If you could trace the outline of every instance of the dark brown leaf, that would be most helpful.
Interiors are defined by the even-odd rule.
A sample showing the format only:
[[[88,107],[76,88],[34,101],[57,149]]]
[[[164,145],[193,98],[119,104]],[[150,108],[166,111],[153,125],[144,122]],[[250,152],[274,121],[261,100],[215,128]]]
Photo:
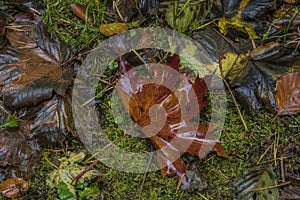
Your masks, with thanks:
[[[0,183],[0,191],[4,197],[8,198],[12,198],[12,199],[16,198],[22,194],[24,192],[28,191],[29,187],[28,183],[23,179],[21,178],[10,178]]]
[[[1,92],[3,96],[4,104],[8,107],[17,109],[25,106],[36,105],[41,102],[49,99],[53,96],[53,92],[63,95],[72,82],[73,74],[73,68],[70,66],[62,66],[71,56],[71,50],[55,36],[51,39],[47,31],[45,24],[36,20],[31,14],[26,13],[24,14],[17,14],[15,22],[11,24],[11,27],[19,27],[9,29],[6,36],[11,46],[6,48],[2,51],[0,56],[3,58],[0,68],[0,85],[3,87]]]
[[[280,79],[277,83],[276,88],[276,92],[275,97],[276,103],[278,110],[278,114],[280,115],[284,115],[295,114],[300,112],[300,74],[298,73],[290,73],[280,78]]]
[[[70,6],[73,13],[78,17],[84,21],[86,21],[87,18],[87,21],[91,23],[92,21],[93,23],[93,20],[92,15],[88,13],[88,16],[85,15],[87,14],[86,11],[87,11],[85,6],[84,6],[80,4],[71,4]]]
[[[300,198],[300,188],[298,187],[287,187],[282,190],[281,191],[280,200],[299,200]]]
[[[28,140],[27,142],[26,138],[20,130],[16,130],[7,128],[1,128],[0,131],[0,153],[1,151],[0,164],[2,166],[13,165],[17,165],[21,163],[23,160],[27,160],[31,159],[33,155],[39,151],[39,148],[33,143],[35,142]]]

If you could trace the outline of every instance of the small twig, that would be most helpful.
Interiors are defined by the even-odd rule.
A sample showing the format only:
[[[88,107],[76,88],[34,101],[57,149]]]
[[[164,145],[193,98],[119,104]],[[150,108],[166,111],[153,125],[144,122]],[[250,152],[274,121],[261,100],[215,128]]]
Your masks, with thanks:
[[[141,199],[141,194],[143,190],[144,183],[147,175],[147,172],[150,166],[151,162],[152,162],[153,154],[152,154],[147,166],[146,170],[145,171],[144,176],[142,181],[141,186],[138,193],[139,193],[139,199]]]
[[[132,49],[133,53],[146,65],[147,65],[146,61],[143,59],[135,49]]]
[[[199,192],[198,191],[198,195],[204,199],[205,200],[210,200],[207,198]]]
[[[86,168],[79,174],[75,177],[72,183],[73,186],[76,185],[76,184],[81,177],[90,170],[105,156],[113,150],[117,144],[121,142],[125,137],[129,135],[129,133],[133,131],[137,126],[134,126],[134,127],[125,132],[123,136],[121,137],[114,143],[100,156],[90,165]]]
[[[43,156],[48,163],[53,167],[57,169],[59,169],[59,167],[58,167],[54,164],[47,158],[46,153],[43,153]]]
[[[226,83],[225,84],[229,91],[233,99],[235,105],[237,109],[239,115],[241,119],[244,126],[246,132],[248,132],[248,130],[249,130],[245,121],[242,115],[241,111],[235,98],[233,93],[230,88],[226,80],[224,79],[222,80]]]
[[[2,109],[7,115],[11,114],[1,105],[0,104],[0,109]]]
[[[285,182],[277,185],[261,188],[257,188],[250,190],[244,190],[241,192],[249,192],[260,191],[270,189],[276,188],[281,186],[290,184],[292,182],[288,181],[290,182]]]
[[[267,153],[271,148],[274,143],[273,141],[272,143],[265,151],[260,157],[258,161],[257,160],[257,164],[262,164],[260,162]]]
[[[183,173],[179,181],[177,186],[175,194],[176,192],[177,194],[183,181],[183,179],[186,175],[186,173]]]
[[[124,19],[119,9],[117,4],[119,4],[115,2],[117,1],[113,1],[113,8],[115,9],[119,16],[122,22],[123,21],[124,23]]]

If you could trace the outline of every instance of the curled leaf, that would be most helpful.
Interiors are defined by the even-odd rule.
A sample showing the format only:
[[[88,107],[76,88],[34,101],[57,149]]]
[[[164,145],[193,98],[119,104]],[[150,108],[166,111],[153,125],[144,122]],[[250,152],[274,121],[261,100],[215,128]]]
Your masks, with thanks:
[[[80,4],[71,4],[70,6],[72,11],[76,16],[85,21],[86,21],[86,18],[88,22],[92,22],[93,20],[92,16],[88,13],[87,12],[86,7]]]
[[[276,93],[275,97],[276,103],[278,110],[278,114],[281,115],[295,114],[299,112],[300,112],[300,74],[298,73],[291,73],[279,78],[281,79],[277,82],[276,89]]]
[[[10,178],[0,183],[0,191],[4,197],[9,198],[17,198],[22,193],[28,191],[29,186],[27,182],[24,179],[20,178]]]
[[[126,23],[113,23],[109,24],[101,24],[99,28],[100,31],[103,35],[108,36],[109,36],[121,33],[129,29],[128,28],[128,27]]]

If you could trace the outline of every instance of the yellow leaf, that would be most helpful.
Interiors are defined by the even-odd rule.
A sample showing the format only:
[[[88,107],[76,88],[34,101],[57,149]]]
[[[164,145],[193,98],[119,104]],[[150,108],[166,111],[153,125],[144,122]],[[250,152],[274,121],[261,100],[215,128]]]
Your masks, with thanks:
[[[108,24],[101,24],[99,28],[100,31],[103,35],[108,36],[109,36],[121,33],[127,30],[128,30],[128,25],[125,23],[112,23]]]
[[[246,66],[248,62],[247,55],[243,54],[238,54],[231,52],[226,52],[222,60],[220,62],[221,70],[221,74],[223,78],[227,80],[230,85],[235,79],[243,70]]]

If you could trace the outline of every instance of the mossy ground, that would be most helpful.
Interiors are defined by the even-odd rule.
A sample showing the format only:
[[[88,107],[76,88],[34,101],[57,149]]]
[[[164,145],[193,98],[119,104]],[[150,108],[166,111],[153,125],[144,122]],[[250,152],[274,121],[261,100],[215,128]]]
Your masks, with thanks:
[[[94,199],[230,199],[232,196],[231,188],[236,178],[240,176],[245,168],[261,165],[272,165],[275,170],[277,180],[281,181],[280,172],[280,163],[284,158],[290,171],[300,171],[299,167],[300,159],[296,152],[289,151],[285,148],[299,141],[300,115],[290,116],[283,118],[278,117],[265,111],[261,111],[257,115],[253,117],[241,112],[249,130],[247,133],[230,95],[228,93],[228,107],[226,113],[226,120],[221,137],[225,151],[229,154],[230,158],[225,158],[219,157],[212,153],[208,155],[206,160],[198,160],[193,161],[208,184],[208,188],[202,191],[197,191],[177,190],[178,183],[172,176],[162,180],[160,171],[143,174],[134,174],[117,171],[99,163],[95,166],[102,175],[97,179],[89,183],[88,187],[97,186],[101,192],[101,196]],[[104,38],[99,32],[98,28],[101,22],[111,19],[111,16],[106,16],[104,4],[102,1],[94,0],[45,0],[46,13],[43,18],[49,26],[49,31],[57,33],[60,38],[77,49],[92,48],[98,45]],[[57,199],[57,193],[55,189],[47,187],[45,182],[47,175],[53,168],[43,156],[36,171],[36,176],[29,180],[30,189],[22,199]],[[46,147],[42,151],[47,154],[48,159],[54,162],[57,157],[64,156],[62,149],[68,148],[69,151],[77,151],[84,150],[84,147],[78,139],[74,139]],[[70,11],[70,3],[80,3],[86,6],[94,19],[94,23],[87,23],[78,18]],[[153,149],[150,142],[145,140],[141,142],[137,139],[125,139],[121,145],[127,150],[136,151]],[[111,135],[113,141],[123,133],[116,126],[108,111],[105,127],[105,131]],[[53,151],[54,147],[59,151]]]

